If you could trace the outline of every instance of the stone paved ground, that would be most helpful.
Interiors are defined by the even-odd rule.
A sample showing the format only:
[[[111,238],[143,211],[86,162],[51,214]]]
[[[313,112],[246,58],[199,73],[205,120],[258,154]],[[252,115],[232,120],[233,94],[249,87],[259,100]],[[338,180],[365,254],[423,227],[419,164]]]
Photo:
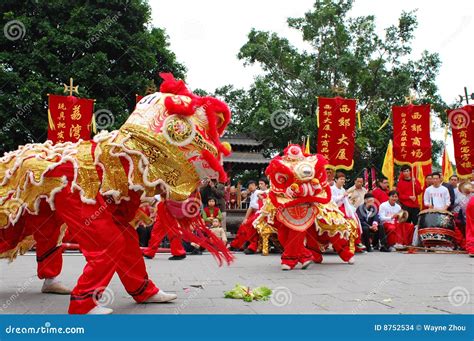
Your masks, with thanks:
[[[105,297],[114,301],[109,305],[119,314],[279,314],[448,314],[456,313],[474,314],[474,280],[473,271],[474,259],[465,255],[380,253],[376,252],[357,256],[356,264],[352,266],[342,263],[336,255],[326,255],[324,263],[319,265],[314,264],[309,269],[284,272],[279,269],[279,255],[268,256],[236,254],[237,260],[233,265],[219,268],[210,254],[199,256],[189,256],[183,261],[168,261],[168,254],[159,254],[154,260],[145,260],[150,276],[163,290],[178,293],[178,299],[174,303],[139,305],[134,303],[124,290],[117,276],[113,278]],[[40,294],[41,282],[35,276],[36,259],[33,253],[21,257],[11,264],[0,262],[0,314],[54,314],[67,312],[69,296]],[[253,287],[264,285],[276,290],[271,301],[247,303],[241,300],[224,299],[223,292],[232,288],[237,283]],[[65,254],[62,279],[65,284],[73,286],[85,263],[81,254]]]

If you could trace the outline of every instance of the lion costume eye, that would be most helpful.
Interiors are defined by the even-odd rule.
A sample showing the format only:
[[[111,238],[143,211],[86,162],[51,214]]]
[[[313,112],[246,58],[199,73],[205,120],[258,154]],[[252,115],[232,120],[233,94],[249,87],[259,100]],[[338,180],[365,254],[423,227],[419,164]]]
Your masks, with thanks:
[[[275,182],[279,184],[283,184],[288,181],[288,176],[282,173],[276,173],[275,176]]]

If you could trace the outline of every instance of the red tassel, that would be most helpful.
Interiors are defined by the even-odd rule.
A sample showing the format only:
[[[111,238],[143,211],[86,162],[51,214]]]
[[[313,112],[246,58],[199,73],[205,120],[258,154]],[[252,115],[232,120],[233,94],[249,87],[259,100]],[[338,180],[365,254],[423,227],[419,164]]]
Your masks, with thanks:
[[[208,250],[213,255],[220,266],[221,266],[224,259],[228,265],[234,260],[234,256],[229,251],[224,243],[211,231],[207,228],[201,216],[199,215],[195,217],[178,219],[172,216],[167,209],[164,202],[160,202],[158,205],[157,210],[159,217],[168,228],[172,229],[172,231],[181,236],[183,240],[193,243],[195,243]]]
[[[210,152],[209,151],[204,149],[201,153],[203,159],[208,162],[210,167],[214,170],[219,173],[219,182],[224,183],[227,181],[227,175],[223,168],[223,167],[215,156]]]
[[[209,135],[211,139],[217,148],[219,152],[224,154],[226,156],[230,155],[230,151],[225,148],[221,143],[219,138],[222,134],[227,126],[230,120],[230,111],[226,104],[219,100],[215,98],[211,97],[203,97],[202,100],[204,104],[204,107],[208,121],[209,129]],[[217,113],[222,114],[223,118],[223,123],[222,121],[218,127],[217,120]]]

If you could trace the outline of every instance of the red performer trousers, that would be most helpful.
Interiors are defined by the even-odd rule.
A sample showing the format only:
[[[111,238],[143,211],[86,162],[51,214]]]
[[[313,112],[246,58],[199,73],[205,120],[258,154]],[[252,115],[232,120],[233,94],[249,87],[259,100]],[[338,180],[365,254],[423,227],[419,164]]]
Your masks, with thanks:
[[[383,228],[385,229],[385,233],[387,237],[387,243],[388,247],[390,247],[398,243],[399,241],[399,237],[397,233],[397,225],[393,223],[390,223],[387,222],[383,223]]]
[[[306,232],[306,248],[310,250],[313,256],[313,260],[319,264],[322,260],[322,255],[321,246],[326,246],[330,243],[332,244],[334,249],[338,254],[342,260],[346,262],[350,260],[354,255],[350,250],[350,244],[348,240],[342,238],[337,234],[332,237],[329,236],[327,232],[325,232],[319,236],[316,230],[312,225]]]
[[[96,306],[96,302],[109,283],[113,275],[117,272],[122,283],[129,294],[138,302],[142,302],[158,292],[158,288],[148,278],[144,261],[139,246],[137,233],[128,221],[132,220],[134,213],[138,207],[139,197],[137,193],[131,192],[131,201],[118,205],[107,202],[99,194],[96,199],[96,204],[86,204],[81,201],[78,191],[71,193],[70,188],[66,187],[55,197],[56,212],[61,220],[67,224],[74,239],[78,242],[87,262],[81,276],[71,294],[69,313],[74,314],[82,314],[86,313]]]
[[[237,249],[242,249],[245,243],[249,241],[248,249],[256,252],[258,247],[258,243],[259,237],[257,230],[254,228],[253,223],[259,215],[255,213],[247,219],[247,222],[241,224],[237,232],[236,238],[231,242],[230,246]]]
[[[174,256],[181,256],[187,254],[182,244],[181,237],[172,230],[166,227],[165,224],[161,223],[160,219],[157,215],[151,234],[150,240],[147,249],[143,251],[143,254],[150,258],[154,257],[160,245],[163,238],[167,235],[170,241],[171,254]]]
[[[470,254],[474,254],[474,197],[472,198],[471,198],[467,206],[466,211],[466,251]]]
[[[284,251],[281,257],[281,264],[285,264],[293,268],[299,263],[303,263],[309,260],[313,259],[311,252],[307,249],[304,244],[306,233],[306,231],[296,231],[285,226],[281,225],[278,228],[278,237],[279,241],[283,247]]]
[[[404,223],[397,222],[396,225],[396,231],[398,243],[407,246],[412,244],[414,231],[414,226],[412,223],[402,222]]]
[[[33,234],[33,237],[36,242],[35,246],[36,250],[37,264],[37,274],[40,279],[51,278],[58,276],[62,269],[62,254],[63,248],[60,244],[58,247],[58,240],[60,233],[60,228],[63,223],[54,212],[52,212],[48,203],[44,199],[40,203],[38,215],[24,214],[15,225],[15,228],[22,231],[22,237],[19,237],[20,241],[24,235],[29,235]],[[14,232],[12,227],[8,232]]]
[[[246,224],[241,224],[238,229],[235,239],[230,243],[230,246],[236,249],[242,249],[244,245],[247,240],[247,229],[245,225]]]

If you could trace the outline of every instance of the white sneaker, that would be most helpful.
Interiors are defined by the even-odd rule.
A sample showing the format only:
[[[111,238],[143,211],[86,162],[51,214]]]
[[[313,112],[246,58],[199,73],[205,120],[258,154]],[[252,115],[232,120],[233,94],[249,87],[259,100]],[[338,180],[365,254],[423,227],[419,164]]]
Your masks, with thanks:
[[[312,262],[312,260],[309,260],[303,263],[302,264],[302,268],[303,270],[308,268]]]
[[[347,263],[351,265],[353,265],[355,262],[355,257],[351,257],[348,261]]]
[[[164,292],[163,290],[158,290],[160,291],[156,294],[147,299],[144,303],[162,303],[171,301],[176,299],[177,297],[177,295]]]
[[[113,309],[100,306],[95,306],[94,308],[90,310],[87,314],[92,315],[105,315],[112,314],[113,310]]]
[[[43,293],[57,294],[64,295],[68,295],[71,293],[71,289],[65,286],[58,280],[54,278],[48,278],[44,280],[44,282],[41,291]]]
[[[292,269],[289,265],[285,264],[281,264],[281,269],[285,271],[292,270]]]

